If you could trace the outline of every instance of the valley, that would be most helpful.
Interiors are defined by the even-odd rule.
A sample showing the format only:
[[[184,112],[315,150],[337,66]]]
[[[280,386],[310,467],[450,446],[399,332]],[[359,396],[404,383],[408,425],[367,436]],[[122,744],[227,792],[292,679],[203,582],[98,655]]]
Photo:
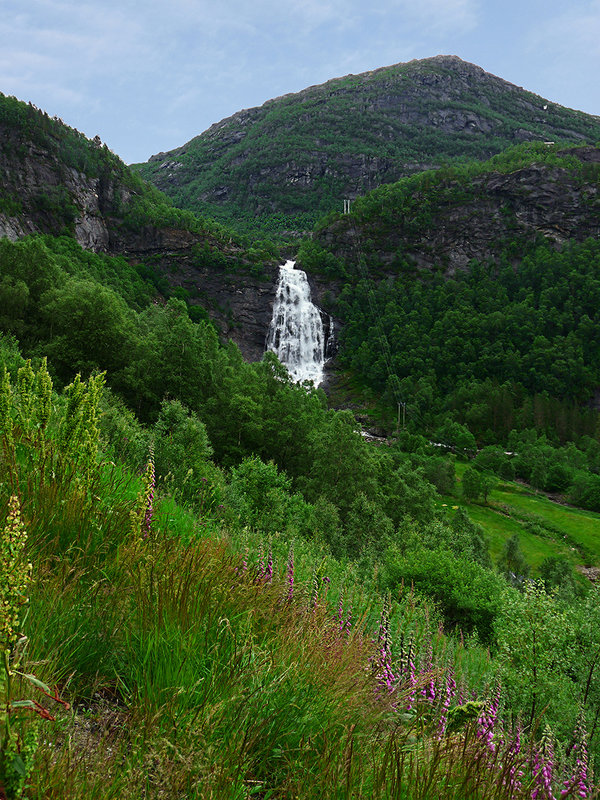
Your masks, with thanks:
[[[600,602],[600,120],[544,100],[455,57],[440,56],[335,79],[230,116],[181,147],[130,168],[106,147],[31,105],[0,94],[0,508],[4,519],[0,543],[0,794],[1,800],[120,797],[309,800],[322,797],[385,800],[477,800],[596,796],[598,788],[583,767],[600,755]]]

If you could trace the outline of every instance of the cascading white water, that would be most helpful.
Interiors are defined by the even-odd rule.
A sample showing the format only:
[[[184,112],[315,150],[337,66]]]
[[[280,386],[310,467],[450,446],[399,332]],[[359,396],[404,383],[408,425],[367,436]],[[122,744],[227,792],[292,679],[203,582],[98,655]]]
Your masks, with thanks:
[[[312,380],[317,387],[323,381],[323,368],[325,360],[325,336],[321,313],[311,300],[310,289],[305,271],[295,269],[295,261],[287,261],[280,269],[272,317],[266,343],[267,349],[274,351],[280,360],[286,367],[295,381]]]

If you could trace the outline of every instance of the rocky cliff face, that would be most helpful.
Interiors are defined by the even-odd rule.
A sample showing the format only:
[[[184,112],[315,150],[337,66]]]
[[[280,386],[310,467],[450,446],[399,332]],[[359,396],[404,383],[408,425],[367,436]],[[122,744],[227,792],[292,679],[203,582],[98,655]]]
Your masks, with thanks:
[[[466,186],[447,180],[429,194],[423,190],[423,201],[430,203],[428,218],[414,230],[400,209],[385,207],[386,217],[385,225],[378,216],[362,221],[351,215],[338,219],[318,234],[319,243],[347,261],[356,261],[357,247],[363,247],[366,242],[380,265],[391,268],[400,256],[420,269],[443,269],[448,275],[465,268],[472,259],[483,261],[497,255],[513,242],[516,247],[514,254],[515,264],[520,259],[519,249],[543,237],[559,246],[568,239],[580,240],[600,235],[600,148],[580,147],[567,152],[589,167],[588,173],[541,163],[507,173],[493,172],[473,178]],[[413,199],[418,207],[418,195]]]
[[[192,296],[191,305],[199,304],[206,310],[210,318],[221,332],[224,339],[230,339],[238,345],[244,358],[249,361],[259,361],[263,355],[274,302],[278,268],[275,262],[266,263],[259,272],[228,272],[209,266],[198,267],[194,262],[192,251],[174,253],[166,253],[159,257],[159,261],[171,285],[185,289]]]
[[[222,219],[266,214],[341,211],[343,198],[353,199],[384,183],[389,183],[457,157],[486,158],[513,144],[536,140],[597,141],[600,136],[600,119],[557,106],[454,56],[441,56],[341,78],[269,101],[259,108],[241,111],[215,125],[177,150],[153,156],[146,165],[136,165],[143,175],[185,207],[222,215]]]
[[[161,269],[171,286],[186,288],[196,303],[200,301],[225,338],[233,338],[248,360],[259,360],[262,356],[271,313],[277,269],[275,262],[267,262],[258,275],[245,260],[245,253],[233,243],[220,242],[210,235],[171,225],[162,226],[142,221],[137,224],[123,224],[134,190],[126,185],[118,173],[107,168],[94,175],[66,164],[57,154],[51,142],[45,147],[33,141],[13,126],[0,124],[0,236],[15,240],[28,234],[72,235],[84,249],[115,255],[123,255],[136,263],[150,258]],[[207,246],[215,252],[217,266],[210,267],[210,255],[204,257],[205,266],[197,266],[197,246]]]
[[[110,234],[101,207],[106,205],[106,198],[102,195],[107,191],[114,193],[114,187],[102,187],[100,178],[92,178],[60,162],[53,154],[31,142],[15,141],[14,131],[4,126],[0,127],[0,138],[4,144],[0,152],[0,183],[3,195],[13,199],[13,208],[6,202],[4,210],[0,210],[0,236],[5,236],[13,240],[29,233],[59,233],[67,220],[74,224],[74,235],[83,248],[104,252],[109,249]]]

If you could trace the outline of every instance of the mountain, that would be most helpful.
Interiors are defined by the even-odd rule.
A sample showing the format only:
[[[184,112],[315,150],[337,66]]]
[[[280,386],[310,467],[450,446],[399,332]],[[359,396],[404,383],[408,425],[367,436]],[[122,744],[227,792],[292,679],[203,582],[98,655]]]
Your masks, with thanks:
[[[240,344],[246,357],[258,360],[264,349],[264,328],[268,323],[277,263],[274,252],[256,246],[250,247],[230,230],[187,211],[173,207],[172,201],[130,169],[97,137],[93,140],[30,104],[0,94],[0,236],[14,241],[28,234],[44,234],[73,237],[84,250],[126,258],[151,276],[163,294],[174,293],[186,299],[191,306],[201,304],[226,337],[231,337]],[[245,328],[242,335],[240,321],[244,320]]]
[[[397,273],[413,269],[438,270],[449,276],[466,269],[471,260],[485,261],[507,255],[515,268],[532,247],[544,243],[559,248],[566,242],[600,237],[600,147],[578,146],[562,149],[550,144],[532,143],[514,147],[488,161],[425,172],[379,188],[356,200],[349,214],[332,214],[318,225],[313,244],[304,246],[313,256],[306,265],[321,271],[332,255],[348,267],[356,266],[361,258],[377,272]],[[319,246],[330,254],[324,259],[314,258]]]
[[[600,140],[600,118],[564,108],[490,74],[454,56],[436,56],[340,78],[265,102],[261,107],[243,110],[216,124],[178,149],[152,156],[147,164],[134,165],[138,172],[170,196],[176,204],[246,228],[260,226],[274,230],[310,228],[320,215],[342,208],[345,197],[352,200],[377,186],[429,168],[467,159],[486,159],[511,145],[535,140],[592,143]]]

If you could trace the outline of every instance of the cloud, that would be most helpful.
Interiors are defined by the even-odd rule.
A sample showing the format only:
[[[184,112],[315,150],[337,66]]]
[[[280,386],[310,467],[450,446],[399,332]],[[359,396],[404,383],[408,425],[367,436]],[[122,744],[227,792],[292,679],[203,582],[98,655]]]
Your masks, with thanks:
[[[527,33],[526,46],[529,56],[534,56],[548,88],[547,93],[560,102],[596,114],[600,114],[600,91],[596,78],[600,71],[600,0],[578,1],[566,10],[554,15],[547,14],[539,19]]]
[[[392,0],[392,2],[377,2],[374,6],[375,13],[385,16],[390,22],[397,21],[413,32],[417,31],[422,38],[441,37],[468,33],[478,26],[480,13],[479,0],[412,0]]]
[[[570,57],[579,56],[583,53],[587,58],[598,58],[600,54],[600,0],[592,0],[591,2],[579,3],[569,6],[569,10],[552,17],[541,18],[533,31],[530,32],[530,49],[540,49],[555,56]]]

